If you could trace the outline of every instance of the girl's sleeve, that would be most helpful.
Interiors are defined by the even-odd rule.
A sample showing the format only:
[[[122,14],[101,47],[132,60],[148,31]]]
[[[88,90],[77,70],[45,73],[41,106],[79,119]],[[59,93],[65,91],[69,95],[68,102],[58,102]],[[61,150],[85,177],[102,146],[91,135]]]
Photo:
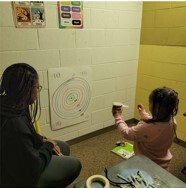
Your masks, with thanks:
[[[153,116],[149,115],[150,114],[146,112],[145,109],[140,109],[142,110],[138,110],[141,117],[141,119],[146,120],[152,119],[152,117]]]
[[[134,141],[145,141],[147,139],[146,135],[147,129],[143,127],[147,127],[143,121],[137,122],[139,123],[135,126],[129,127],[126,123],[121,116],[122,115],[120,115],[115,118],[116,125],[118,126],[118,129],[121,133],[123,137],[129,140]]]

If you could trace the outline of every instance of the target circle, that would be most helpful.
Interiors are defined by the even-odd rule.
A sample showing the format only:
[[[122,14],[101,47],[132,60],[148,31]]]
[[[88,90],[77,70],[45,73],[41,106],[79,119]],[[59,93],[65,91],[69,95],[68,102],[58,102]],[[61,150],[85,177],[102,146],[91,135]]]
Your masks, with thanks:
[[[89,105],[91,96],[91,92],[90,87],[86,80],[82,79],[83,78],[76,77],[61,84],[56,90],[52,98],[52,106],[55,113],[61,118],[66,119],[77,118],[81,116],[83,116]]]

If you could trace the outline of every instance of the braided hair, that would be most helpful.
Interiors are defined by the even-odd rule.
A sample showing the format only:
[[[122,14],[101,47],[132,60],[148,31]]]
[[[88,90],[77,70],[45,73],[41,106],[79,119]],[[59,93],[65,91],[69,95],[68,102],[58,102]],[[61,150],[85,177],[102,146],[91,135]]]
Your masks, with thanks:
[[[4,95],[6,97],[7,105],[10,106],[15,109],[20,109],[24,108],[29,110],[29,106],[31,103],[31,97],[33,89],[34,84],[36,83],[39,78],[36,70],[31,66],[25,63],[17,63],[9,66],[4,72],[1,78],[0,85],[0,95]],[[33,117],[31,118],[32,120],[36,118],[37,111],[38,107],[38,100],[37,98],[34,102],[34,112],[32,112]]]
[[[168,121],[176,115],[178,111],[178,105],[179,101],[178,97],[178,93],[172,89],[165,87],[161,87],[163,88],[158,88],[152,91],[149,97],[150,110],[152,114],[152,119],[148,120],[148,122],[157,122]]]

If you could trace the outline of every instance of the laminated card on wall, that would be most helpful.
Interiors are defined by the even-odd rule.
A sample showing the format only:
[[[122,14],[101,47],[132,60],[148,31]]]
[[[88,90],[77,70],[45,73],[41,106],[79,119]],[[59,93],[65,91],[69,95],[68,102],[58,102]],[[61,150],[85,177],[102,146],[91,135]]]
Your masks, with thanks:
[[[16,27],[21,28],[36,28],[45,27],[46,25],[45,13],[44,2],[42,1],[15,1],[14,3],[13,1],[14,18]]]
[[[50,106],[51,126],[52,130],[55,130],[86,121],[90,120],[90,109],[89,109],[91,97],[91,71],[90,67],[86,66],[80,66],[76,67],[53,68],[48,70],[49,88]]]

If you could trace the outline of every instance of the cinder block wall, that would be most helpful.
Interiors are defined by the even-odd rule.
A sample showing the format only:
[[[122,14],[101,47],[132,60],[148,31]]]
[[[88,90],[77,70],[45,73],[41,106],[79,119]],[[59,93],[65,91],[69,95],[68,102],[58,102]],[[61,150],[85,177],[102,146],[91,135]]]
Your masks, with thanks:
[[[25,62],[35,67],[39,74],[40,78],[40,82],[43,87],[41,94],[42,115],[40,121],[42,134],[53,138],[65,140],[70,140],[94,131],[113,125],[114,121],[111,112],[111,106],[113,101],[121,101],[130,106],[125,112],[125,119],[127,120],[134,117],[134,112],[135,94],[139,46],[140,40],[141,20],[142,2],[84,2],[84,29],[58,29],[58,22],[57,2],[45,2],[46,14],[46,19],[47,27],[41,29],[27,28],[21,29],[14,26],[11,2],[5,2],[0,2],[0,75],[6,67],[14,63],[21,62]],[[92,68],[92,85],[91,112],[91,120],[86,122],[55,131],[51,131],[50,124],[48,86],[47,69],[52,68],[87,65]]]
[[[148,97],[150,93],[154,88],[159,87],[165,86],[170,87],[176,90],[179,94],[180,103],[179,104],[179,111],[177,117],[176,117],[178,125],[177,135],[181,140],[186,141],[186,118],[182,116],[185,111],[186,113],[186,2],[144,2],[143,4],[142,23],[139,58],[138,71],[137,83],[136,92],[136,99],[135,106],[139,103],[143,103],[148,111]],[[139,117],[137,110],[135,110],[135,118],[138,119]]]

